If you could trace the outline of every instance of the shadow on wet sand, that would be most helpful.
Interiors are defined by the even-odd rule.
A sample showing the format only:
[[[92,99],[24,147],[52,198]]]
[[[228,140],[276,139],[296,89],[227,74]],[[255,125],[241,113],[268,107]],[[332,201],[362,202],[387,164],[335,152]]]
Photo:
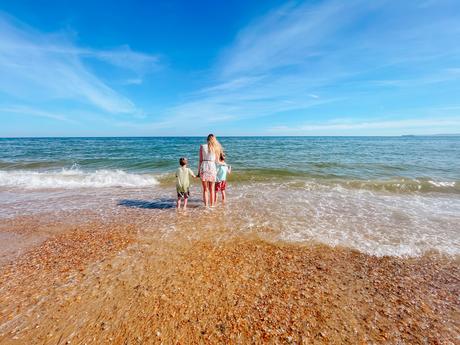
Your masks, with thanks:
[[[161,199],[149,200],[123,199],[118,201],[117,206],[122,206],[131,208],[152,209],[171,209],[176,207],[176,199],[170,198],[159,198]],[[188,206],[193,208],[198,207],[200,200],[196,199],[189,199]]]

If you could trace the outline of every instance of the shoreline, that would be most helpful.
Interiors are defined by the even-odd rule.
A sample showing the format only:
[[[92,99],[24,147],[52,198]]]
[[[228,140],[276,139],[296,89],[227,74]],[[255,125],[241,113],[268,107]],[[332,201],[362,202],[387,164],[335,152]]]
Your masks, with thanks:
[[[0,268],[0,284],[3,296],[0,329],[0,342],[7,344],[23,343],[34,339],[43,343],[57,344],[91,342],[121,344],[127,341],[131,343],[215,342],[220,343],[281,341],[288,343],[358,342],[455,343],[459,336],[459,301],[454,297],[460,294],[460,271],[458,258],[428,255],[417,258],[375,257],[346,248],[269,242],[256,235],[239,235],[227,238],[191,238],[180,232],[171,239],[165,239],[159,234],[143,236],[134,225],[92,222],[76,226],[48,239],[20,256],[18,260]]]

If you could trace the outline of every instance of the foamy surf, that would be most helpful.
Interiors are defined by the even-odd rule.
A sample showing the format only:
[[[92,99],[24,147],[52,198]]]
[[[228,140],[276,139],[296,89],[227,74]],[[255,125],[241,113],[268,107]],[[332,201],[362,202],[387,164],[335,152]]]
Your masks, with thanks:
[[[32,189],[54,189],[58,188],[65,189],[88,188],[125,187],[146,187],[158,184],[157,178],[149,174],[136,174],[130,173],[120,170],[100,170],[89,172],[76,169],[65,169],[55,172],[19,171],[0,171],[0,187]]]

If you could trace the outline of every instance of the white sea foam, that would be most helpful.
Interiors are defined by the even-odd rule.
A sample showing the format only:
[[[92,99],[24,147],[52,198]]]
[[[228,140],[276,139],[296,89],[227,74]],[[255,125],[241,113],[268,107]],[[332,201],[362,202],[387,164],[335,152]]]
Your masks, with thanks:
[[[50,189],[61,188],[65,189],[86,188],[121,187],[145,187],[158,184],[157,179],[149,174],[136,174],[130,173],[120,170],[100,170],[88,172],[77,169],[64,169],[57,172],[16,171],[0,171],[0,187],[12,187],[28,189]]]
[[[456,183],[457,182],[452,182],[434,181],[429,181],[427,182],[433,185],[433,186],[440,187],[455,187]]]
[[[7,185],[23,187],[27,184],[29,189],[15,188],[0,192],[0,218],[36,213],[49,213],[67,211],[90,210],[98,213],[102,217],[114,218],[119,213],[135,209],[139,225],[144,221],[149,232],[168,234],[185,229],[190,238],[198,238],[208,231],[213,232],[217,229],[225,229],[229,235],[255,232],[264,236],[290,242],[317,242],[335,246],[342,246],[355,249],[372,255],[417,256],[433,251],[454,256],[460,255],[460,199],[457,193],[404,193],[398,194],[369,190],[346,188],[340,185],[318,185],[310,184],[293,188],[289,183],[263,183],[241,184],[229,182],[227,207],[219,207],[208,212],[195,206],[201,205],[199,183],[192,184],[192,197],[189,202],[191,217],[177,217],[175,212],[169,212],[165,205],[173,208],[175,204],[175,190],[173,185],[151,188],[137,188],[154,185],[154,180],[152,175],[139,175],[113,171],[87,173],[71,171],[65,171],[52,178],[50,173],[28,173],[20,178],[15,171],[16,180]],[[89,199],[87,190],[81,190],[74,186],[127,186],[135,188],[102,188]],[[6,183],[6,172],[0,172],[0,186]],[[39,188],[59,187],[65,184],[65,190],[56,189],[48,190]],[[114,177],[101,180],[106,175]],[[69,183],[68,178],[77,182]]]
[[[278,232],[280,239],[291,242],[316,242],[353,248],[371,255],[418,256],[430,251],[435,251],[451,255],[460,255],[460,198],[453,194],[392,194],[366,190],[346,189],[341,187],[293,189],[288,189],[284,184],[272,185],[259,184],[256,188],[243,186],[229,191],[228,205],[233,209],[238,209],[232,223],[248,230],[270,228]]]

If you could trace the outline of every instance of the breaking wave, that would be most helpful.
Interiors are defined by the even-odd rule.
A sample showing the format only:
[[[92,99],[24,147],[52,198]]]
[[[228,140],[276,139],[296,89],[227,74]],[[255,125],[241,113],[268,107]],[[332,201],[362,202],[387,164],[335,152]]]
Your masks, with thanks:
[[[82,188],[126,187],[145,187],[158,184],[157,179],[150,174],[136,174],[130,173],[120,170],[107,170],[85,171],[77,169],[62,169],[64,170],[53,172],[43,172],[18,170],[14,171],[0,171],[0,187],[32,189],[52,189],[61,188],[65,189]]]

